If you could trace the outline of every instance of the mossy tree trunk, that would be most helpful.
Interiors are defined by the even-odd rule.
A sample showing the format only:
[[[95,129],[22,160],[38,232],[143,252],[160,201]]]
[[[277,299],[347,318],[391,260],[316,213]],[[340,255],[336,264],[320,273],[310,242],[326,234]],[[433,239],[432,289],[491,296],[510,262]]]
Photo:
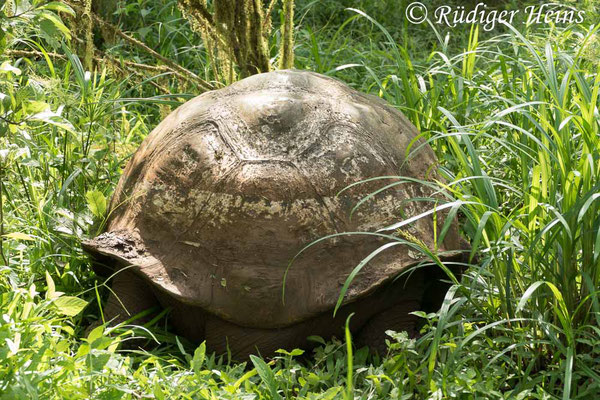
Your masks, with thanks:
[[[214,73],[214,79],[227,84],[239,79],[258,73],[267,72],[272,69],[269,45],[272,29],[271,15],[280,1],[283,18],[280,30],[281,36],[278,67],[282,69],[294,68],[293,51],[293,33],[294,0],[179,0],[178,5],[184,16],[190,21],[192,28],[200,34],[207,50],[209,61]],[[64,0],[77,10],[78,16],[69,20],[74,37],[80,38],[75,43],[78,52],[82,57],[86,69],[92,70],[94,59],[94,26],[98,27],[103,38],[109,38],[113,42],[116,29],[108,22],[119,4],[119,0]]]
[[[280,63],[279,67],[282,69],[287,69],[292,68],[294,63],[293,55],[293,26],[294,4],[294,0],[283,0],[284,23],[281,30],[282,32],[282,41],[280,55]]]
[[[214,1],[208,4],[206,0],[179,0],[179,7],[191,23],[193,28],[201,34],[215,72],[216,78],[229,83],[239,78],[243,78],[258,73],[271,71],[270,57],[268,43],[272,28],[271,15],[277,0],[271,0],[267,5],[261,0],[222,0]],[[293,64],[293,0],[284,0],[283,5],[285,20],[282,30],[282,42],[280,54],[280,68],[291,68]]]
[[[74,37],[80,40],[74,40],[73,45],[79,55],[83,60],[84,67],[88,70],[92,71],[94,62],[94,53],[96,49],[96,45],[95,41],[112,43],[115,38],[114,33],[94,23],[94,15],[101,18],[106,21],[110,21],[118,6],[119,0],[66,0],[65,2],[76,10],[78,16],[74,17],[67,15],[64,16]],[[96,26],[99,30],[95,31]]]

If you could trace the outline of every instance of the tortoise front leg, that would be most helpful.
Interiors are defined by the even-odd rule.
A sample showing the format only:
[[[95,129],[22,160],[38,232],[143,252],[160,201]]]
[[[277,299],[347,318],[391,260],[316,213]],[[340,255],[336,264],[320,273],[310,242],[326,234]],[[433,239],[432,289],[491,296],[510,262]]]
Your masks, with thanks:
[[[104,320],[112,326],[114,326],[127,320],[140,313],[156,306],[159,304],[151,289],[146,282],[131,270],[124,270],[117,273],[112,280],[111,287],[112,291],[106,303],[103,308]],[[146,316],[135,321],[138,324],[142,324],[150,320],[150,316]]]
[[[387,353],[387,347],[385,341],[387,336],[385,332],[391,330],[399,332],[406,331],[410,337],[416,337],[418,333],[417,326],[419,318],[408,313],[415,311],[420,310],[420,302],[415,299],[406,299],[406,300],[393,306],[388,309],[383,311],[372,317],[358,333],[356,343],[358,347],[368,346],[372,352],[376,352],[383,356]]]
[[[367,321],[359,331],[357,335],[356,342],[358,347],[367,346],[373,351],[377,351],[380,355],[384,355],[388,352],[385,340],[387,336],[385,332],[391,330],[399,332],[406,331],[410,337],[416,337],[418,334],[418,328],[419,318],[409,313],[421,310],[424,291],[424,275],[421,271],[417,271],[405,281],[405,285],[400,287],[396,286],[394,289],[397,293],[395,302],[389,307],[384,309],[373,316]]]

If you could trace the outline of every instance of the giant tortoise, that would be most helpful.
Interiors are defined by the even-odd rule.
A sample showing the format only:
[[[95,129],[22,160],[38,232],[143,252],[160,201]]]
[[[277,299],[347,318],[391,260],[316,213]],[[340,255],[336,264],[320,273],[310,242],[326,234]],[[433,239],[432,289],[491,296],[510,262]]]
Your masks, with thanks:
[[[428,189],[418,182],[408,181],[372,195],[352,213],[358,202],[394,180],[373,180],[346,188],[360,181],[381,176],[407,176],[422,180],[434,177],[436,160],[432,149],[415,137],[419,134],[403,114],[380,99],[359,92],[334,79],[316,73],[290,70],[254,75],[222,89],[204,93],[176,109],[149,134],[126,167],[113,195],[105,233],[83,243],[84,249],[93,255],[96,264],[120,270],[112,280],[113,293],[104,309],[106,317],[118,322],[156,305],[172,308],[169,320],[174,332],[197,342],[205,340],[209,349],[220,352],[230,351],[234,358],[246,358],[251,352],[267,356],[282,348],[308,347],[307,336],[316,335],[327,338],[340,333],[348,314],[354,313],[350,326],[357,342],[383,350],[386,329],[415,331],[418,319],[409,312],[438,306],[447,288],[440,281],[439,267],[417,268],[411,273],[402,273],[422,260],[421,254],[406,244],[392,246],[374,256],[353,280],[335,317],[332,312],[346,278],[360,262],[387,242],[385,238],[365,234],[434,208],[433,202],[408,200],[432,195]],[[408,236],[434,249],[434,219],[430,217],[418,219],[404,229]],[[463,247],[454,220],[449,232],[437,250],[446,263]],[[407,147],[419,148],[417,155],[407,159]],[[437,215],[438,233],[444,216]],[[330,234],[330,238],[305,246]]]

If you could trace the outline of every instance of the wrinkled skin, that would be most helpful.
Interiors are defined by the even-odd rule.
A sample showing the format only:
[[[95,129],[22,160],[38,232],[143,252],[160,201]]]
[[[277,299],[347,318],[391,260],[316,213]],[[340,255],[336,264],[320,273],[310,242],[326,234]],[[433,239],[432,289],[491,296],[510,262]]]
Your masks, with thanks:
[[[321,241],[297,255],[306,245],[327,235],[345,232],[370,232],[433,208],[430,202],[410,202],[410,198],[431,196],[430,188],[409,180],[374,195],[353,213],[353,207],[362,199],[389,183],[389,179],[368,182],[342,190],[359,181],[380,176],[407,176],[421,180],[436,179],[434,152],[418,139],[415,127],[399,112],[377,98],[361,94],[332,79],[312,72],[280,71],[249,77],[228,87],[199,96],[174,111],[144,141],[124,171],[113,197],[106,233],[83,243],[85,249],[111,269],[133,266],[115,277],[112,288],[132,315],[155,304],[172,307],[171,322],[177,332],[195,341],[206,340],[209,348],[222,352],[228,347],[240,359],[255,351],[269,356],[277,348],[306,347],[306,335],[337,335],[347,316],[353,312],[352,329],[363,342],[382,348],[385,329],[415,331],[416,319],[407,313],[429,304],[435,307],[446,288],[436,284],[440,276],[427,269],[391,283],[393,279],[422,258],[407,245],[395,245],[378,254],[356,275],[344,298],[344,306],[334,319],[331,315],[344,281],[355,266],[388,241],[372,235],[345,235]],[[433,218],[421,218],[405,228],[408,233],[433,249]],[[442,258],[449,260],[462,248],[455,221],[438,249]],[[118,301],[111,297],[105,311],[111,316],[125,315]],[[419,148],[417,157],[406,159],[408,148]],[[438,233],[444,222],[444,214],[437,213]]]

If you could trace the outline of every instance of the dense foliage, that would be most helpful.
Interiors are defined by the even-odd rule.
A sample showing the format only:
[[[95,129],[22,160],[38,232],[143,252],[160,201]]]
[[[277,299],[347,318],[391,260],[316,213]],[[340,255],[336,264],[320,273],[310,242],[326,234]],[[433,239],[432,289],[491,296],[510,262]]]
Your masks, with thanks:
[[[2,3],[0,26],[0,387],[1,399],[100,398],[278,399],[295,397],[311,399],[506,398],[596,398],[600,393],[600,83],[598,15],[594,2],[578,2],[586,11],[585,23],[576,25],[500,26],[492,32],[482,32],[475,26],[441,30],[438,25],[409,26],[402,13],[408,1],[296,2],[295,68],[315,70],[342,79],[358,89],[378,95],[405,112],[437,153],[446,182],[431,182],[447,200],[447,211],[459,217],[464,235],[472,244],[472,264],[459,284],[452,286],[439,313],[419,314],[426,322],[418,341],[390,331],[388,355],[380,357],[352,347],[349,339],[314,338],[319,344],[310,355],[295,349],[271,360],[255,357],[247,364],[235,364],[167,333],[165,318],[157,318],[144,326],[128,325],[114,329],[97,328],[86,333],[89,323],[101,317],[101,300],[109,292],[103,281],[94,275],[78,241],[101,231],[109,197],[125,163],[142,139],[171,109],[204,90],[204,83],[220,86],[201,41],[172,0],[118,2],[110,21],[120,32],[96,26],[93,50],[78,33],[88,20],[66,3],[18,0]],[[281,34],[275,22],[269,43],[270,55],[276,61]],[[136,335],[156,345],[133,351],[126,345]],[[138,41],[182,70],[161,60],[130,40]],[[280,4],[274,8],[273,22],[283,21]],[[507,1],[504,7],[518,7],[520,3]]]

